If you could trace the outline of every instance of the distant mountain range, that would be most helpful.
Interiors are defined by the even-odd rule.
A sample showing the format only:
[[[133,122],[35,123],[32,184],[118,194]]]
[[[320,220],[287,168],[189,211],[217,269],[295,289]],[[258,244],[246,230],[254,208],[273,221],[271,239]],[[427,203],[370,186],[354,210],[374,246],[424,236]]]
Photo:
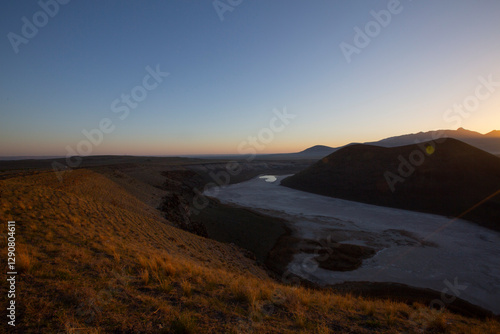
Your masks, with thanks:
[[[414,144],[434,140],[438,138],[454,138],[493,154],[500,155],[500,130],[495,130],[483,135],[483,134],[461,128],[454,130],[440,130],[417,133],[391,137],[374,142],[368,142],[364,144],[386,147],[394,147]],[[297,153],[268,155],[268,157],[286,159],[320,159],[336,151],[345,146],[335,148],[321,145],[317,145]]]
[[[441,139],[439,143],[426,141],[422,143],[388,148],[366,144],[353,144],[340,149],[321,159],[310,167],[282,181],[282,185],[301,190],[328,196],[378,205],[432,213],[455,217],[464,214],[463,218],[500,231],[500,158],[458,140],[448,138]],[[396,144],[414,137],[410,135],[388,139],[386,143]],[[453,133],[466,133],[463,129]],[[424,136],[417,134],[420,139]]]
[[[393,147],[413,144],[433,140],[437,138],[454,138],[493,154],[500,154],[500,130],[495,130],[483,135],[483,134],[461,128],[455,130],[441,130],[425,132],[421,132],[414,134],[410,134],[387,138],[377,142],[365,143],[386,147]]]

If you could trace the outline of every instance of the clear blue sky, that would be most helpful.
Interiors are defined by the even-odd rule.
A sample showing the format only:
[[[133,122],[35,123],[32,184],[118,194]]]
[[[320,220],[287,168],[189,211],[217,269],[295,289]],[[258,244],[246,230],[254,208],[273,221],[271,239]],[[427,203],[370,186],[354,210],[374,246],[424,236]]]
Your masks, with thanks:
[[[244,0],[230,11],[224,12],[222,21],[211,1],[82,1],[74,0],[61,6],[53,17],[37,13],[43,10],[37,1],[9,1],[3,3],[0,15],[0,155],[67,155],[67,145],[73,148],[86,139],[81,130],[97,129],[102,119],[111,119],[113,129],[91,148],[91,154],[117,154],[158,155],[212,153],[237,153],[240,145],[250,136],[258,136],[274,116],[273,109],[284,110],[296,116],[271,142],[261,143],[262,153],[299,151],[315,144],[337,146],[352,142],[372,141],[399,134],[460,126],[483,133],[500,128],[500,86],[485,99],[467,116],[443,117],[447,109],[475,94],[479,76],[500,81],[500,1],[401,0],[389,23],[373,33],[370,43],[347,61],[339,45],[343,42],[354,46],[355,26],[363,30],[368,22],[375,20],[370,11],[387,10],[392,1],[274,0]],[[123,121],[111,107],[112,102],[142,85],[148,67],[155,68],[169,73]],[[12,33],[23,38],[24,16],[31,25],[36,18],[40,27],[36,35],[13,47]],[[41,0],[51,4],[56,0]]]

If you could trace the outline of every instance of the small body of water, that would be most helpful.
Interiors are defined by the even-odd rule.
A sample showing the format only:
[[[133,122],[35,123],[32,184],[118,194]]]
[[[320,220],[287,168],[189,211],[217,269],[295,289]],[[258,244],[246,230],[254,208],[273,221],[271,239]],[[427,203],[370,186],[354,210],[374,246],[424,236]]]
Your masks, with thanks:
[[[277,177],[273,175],[262,175],[264,176],[260,176],[259,179],[262,179],[267,182],[272,183],[277,181]]]
[[[367,245],[377,250],[376,255],[364,261],[361,267],[353,271],[345,272],[335,272],[319,268],[311,268],[311,254],[297,254],[287,268],[299,276],[318,283],[331,284],[352,281],[396,282],[449,293],[449,286],[455,284],[460,285],[459,297],[500,314],[500,233],[479,226],[462,220],[451,220],[447,217],[366,204],[317,195],[280,186],[280,182],[285,176],[264,175],[245,182],[224,187],[212,195],[225,203],[232,203],[288,219],[294,233],[301,237],[320,241],[330,237],[337,242]],[[206,195],[212,196],[209,190]],[[426,242],[420,243],[423,238]]]

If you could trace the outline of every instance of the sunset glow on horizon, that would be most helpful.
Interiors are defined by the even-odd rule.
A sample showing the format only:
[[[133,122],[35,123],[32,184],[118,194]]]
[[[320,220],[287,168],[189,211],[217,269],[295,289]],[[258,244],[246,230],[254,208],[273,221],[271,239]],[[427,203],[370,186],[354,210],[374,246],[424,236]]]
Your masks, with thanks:
[[[337,147],[354,142],[371,142],[398,135],[461,127],[484,134],[500,128],[500,46],[498,42],[500,1],[424,1],[394,0],[349,3],[318,0],[309,2],[293,1],[244,1],[230,11],[218,12],[210,2],[198,1],[140,2],[92,1],[61,3],[53,16],[36,2],[7,2],[1,14],[0,28],[5,38],[1,44],[0,156],[48,156],[121,154],[144,155],[246,154],[254,147],[257,153],[292,153],[317,145]]]

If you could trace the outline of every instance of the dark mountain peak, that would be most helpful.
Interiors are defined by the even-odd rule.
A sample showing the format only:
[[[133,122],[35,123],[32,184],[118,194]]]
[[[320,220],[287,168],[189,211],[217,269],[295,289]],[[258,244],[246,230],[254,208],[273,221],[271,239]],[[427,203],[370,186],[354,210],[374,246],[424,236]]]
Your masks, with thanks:
[[[453,138],[442,138],[436,141],[432,141],[395,147],[385,147],[363,144],[349,145],[327,156],[308,168],[282,181],[282,185],[322,195],[379,205],[451,216],[460,216],[466,211],[464,218],[494,229],[500,230],[498,219],[500,215],[500,158]]]
[[[445,130],[446,135],[449,137],[456,137],[460,139],[462,137],[480,137],[484,136],[480,133],[475,131],[468,130],[461,127],[454,131],[452,130]]]
[[[308,148],[298,153],[313,153],[327,151],[332,151],[335,149],[333,148],[328,146],[322,145],[315,145],[315,146]]]
[[[336,154],[334,153],[343,154],[354,152],[360,152],[378,150],[383,150],[387,148],[380,146],[378,146],[373,144],[359,143],[352,143],[341,148],[337,151],[332,153],[331,155]]]

